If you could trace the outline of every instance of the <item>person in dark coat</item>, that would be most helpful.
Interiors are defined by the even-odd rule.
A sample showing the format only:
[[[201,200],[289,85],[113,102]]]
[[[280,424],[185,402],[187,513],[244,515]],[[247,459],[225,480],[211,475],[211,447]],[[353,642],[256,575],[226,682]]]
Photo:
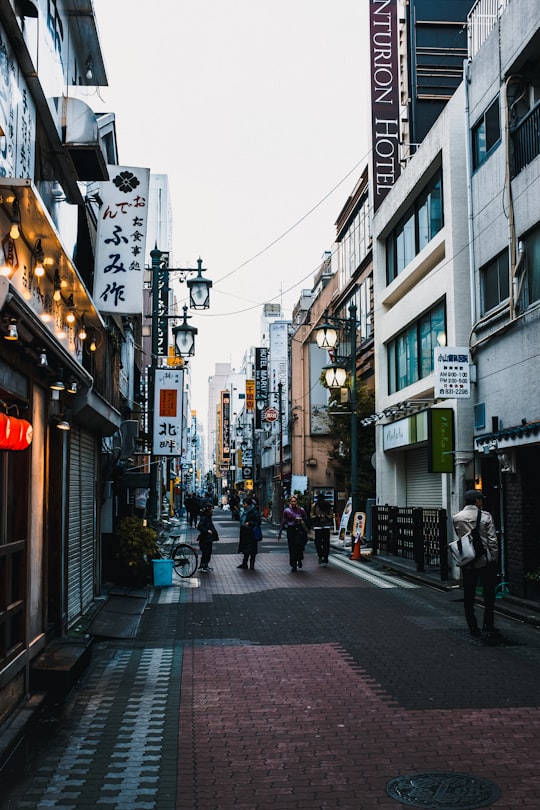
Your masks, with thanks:
[[[312,526],[314,530],[314,540],[318,556],[319,565],[328,565],[330,543],[330,534],[334,518],[334,511],[331,503],[326,498],[323,492],[320,492],[317,497],[312,507],[310,516]]]
[[[299,506],[297,497],[293,495],[290,499],[288,507],[284,509],[278,537],[281,538],[283,528],[285,528],[287,536],[289,552],[289,559],[292,572],[296,572],[298,568],[302,568],[302,563],[304,556],[304,549],[307,542],[307,533],[309,526],[309,521],[306,513],[303,507]]]
[[[197,527],[197,521],[199,514],[199,500],[194,493],[190,493],[186,499],[185,505],[186,507],[188,521],[190,527]]]
[[[247,496],[243,502],[243,510],[240,519],[240,538],[238,551],[243,554],[243,562],[237,567],[241,569],[247,569],[249,560],[249,569],[255,570],[255,559],[258,549],[258,541],[254,533],[254,528],[261,523],[259,511],[253,502],[251,497]]]
[[[199,545],[201,552],[201,563],[198,569],[203,572],[207,572],[212,569],[209,564],[212,556],[213,546],[213,542],[219,540],[219,536],[212,519],[213,508],[211,504],[205,504],[200,513],[198,529],[199,529]]]

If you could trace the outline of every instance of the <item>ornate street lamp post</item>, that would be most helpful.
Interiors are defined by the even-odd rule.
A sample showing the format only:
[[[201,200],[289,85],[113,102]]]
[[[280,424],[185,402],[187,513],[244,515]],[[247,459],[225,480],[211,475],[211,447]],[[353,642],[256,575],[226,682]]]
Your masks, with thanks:
[[[348,342],[348,355],[342,356],[336,353],[334,362],[325,367],[325,378],[329,388],[344,388],[348,375],[349,379],[351,417],[350,448],[350,472],[352,511],[353,517],[357,510],[358,504],[358,434],[357,401],[356,352],[357,308],[352,303],[349,308],[349,318],[344,319],[329,315],[325,312],[325,322],[315,330],[318,347],[333,352],[337,347],[339,351],[339,331],[342,331]]]
[[[168,357],[168,321],[179,319],[179,315],[168,314],[169,292],[169,277],[171,273],[178,274],[181,282],[186,281],[189,292],[189,307],[196,310],[207,309],[210,305],[210,290],[213,282],[203,276],[202,259],[198,259],[196,268],[169,268],[168,264],[169,256],[168,252],[161,251],[156,247],[150,252],[152,279],[152,353],[149,380],[149,406],[153,409],[156,371],[159,365],[159,356]],[[174,335],[176,355],[181,358],[193,357],[195,349],[195,337],[198,330],[188,324],[188,306],[183,306],[183,321],[171,329]],[[153,432],[153,419],[149,416],[149,424],[151,441],[150,486],[148,513],[151,520],[156,521],[159,516],[158,471],[158,460],[152,457],[154,437]]]

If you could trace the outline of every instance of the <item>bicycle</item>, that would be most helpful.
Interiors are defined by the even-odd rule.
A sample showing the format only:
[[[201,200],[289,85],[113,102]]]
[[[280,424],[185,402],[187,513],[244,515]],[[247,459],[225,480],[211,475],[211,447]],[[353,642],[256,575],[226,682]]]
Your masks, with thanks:
[[[174,542],[174,537],[169,557],[173,560],[175,572],[182,578],[188,578],[194,575],[198,567],[198,552],[194,547],[184,542]]]

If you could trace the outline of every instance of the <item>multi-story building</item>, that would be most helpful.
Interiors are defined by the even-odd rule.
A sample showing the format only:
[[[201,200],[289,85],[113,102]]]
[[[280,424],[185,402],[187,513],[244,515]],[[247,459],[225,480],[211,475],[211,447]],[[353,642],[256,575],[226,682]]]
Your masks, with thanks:
[[[517,594],[526,593],[527,573],[540,565],[538,538],[540,518],[534,491],[534,471],[539,451],[540,414],[536,379],[539,362],[538,267],[536,244],[540,221],[536,201],[539,181],[538,92],[540,77],[536,55],[540,41],[540,18],[533,0],[511,0],[497,5],[478,0],[468,17],[469,57],[465,65],[463,81],[380,206],[374,218],[377,355],[377,500],[399,506],[439,506],[449,515],[461,506],[464,489],[474,485],[484,489],[501,534],[501,576]],[[468,378],[463,393],[454,388],[455,397],[438,385],[437,366],[440,359],[464,368]],[[438,460],[429,431],[445,409],[449,412],[455,438]],[[451,356],[453,347],[468,353],[468,358]]]
[[[486,3],[477,2],[469,17],[470,56],[466,74],[465,128],[470,150],[469,169],[469,248],[472,296],[470,347],[477,378],[474,390],[474,437],[469,447],[474,450],[476,478],[487,494],[501,531],[501,574],[515,594],[532,595],[532,586],[526,575],[540,567],[540,510],[535,483],[540,457],[540,394],[537,380],[540,372],[540,210],[537,202],[540,190],[540,13],[535,0],[507,0],[494,10],[486,28]]]
[[[0,397],[3,431],[0,446],[0,724],[7,722],[24,703],[42,670],[36,665],[43,650],[67,642],[67,634],[91,604],[100,587],[102,555],[102,503],[110,458],[101,459],[102,439],[118,432],[130,388],[119,384],[122,326],[101,314],[93,297],[96,232],[102,201],[97,188],[109,179],[107,165],[117,163],[113,115],[97,115],[75,95],[77,88],[107,84],[93,10],[88,4],[74,0],[68,3],[1,3],[0,46],[0,223],[2,248],[0,278]]]

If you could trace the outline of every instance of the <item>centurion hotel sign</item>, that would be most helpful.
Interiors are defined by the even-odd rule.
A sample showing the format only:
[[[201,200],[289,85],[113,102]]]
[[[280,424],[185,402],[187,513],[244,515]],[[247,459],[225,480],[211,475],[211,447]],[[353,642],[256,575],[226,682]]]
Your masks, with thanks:
[[[372,124],[373,196],[375,212],[400,174],[399,147],[400,134],[399,119],[399,78],[397,24],[397,0],[370,0],[371,96]]]

